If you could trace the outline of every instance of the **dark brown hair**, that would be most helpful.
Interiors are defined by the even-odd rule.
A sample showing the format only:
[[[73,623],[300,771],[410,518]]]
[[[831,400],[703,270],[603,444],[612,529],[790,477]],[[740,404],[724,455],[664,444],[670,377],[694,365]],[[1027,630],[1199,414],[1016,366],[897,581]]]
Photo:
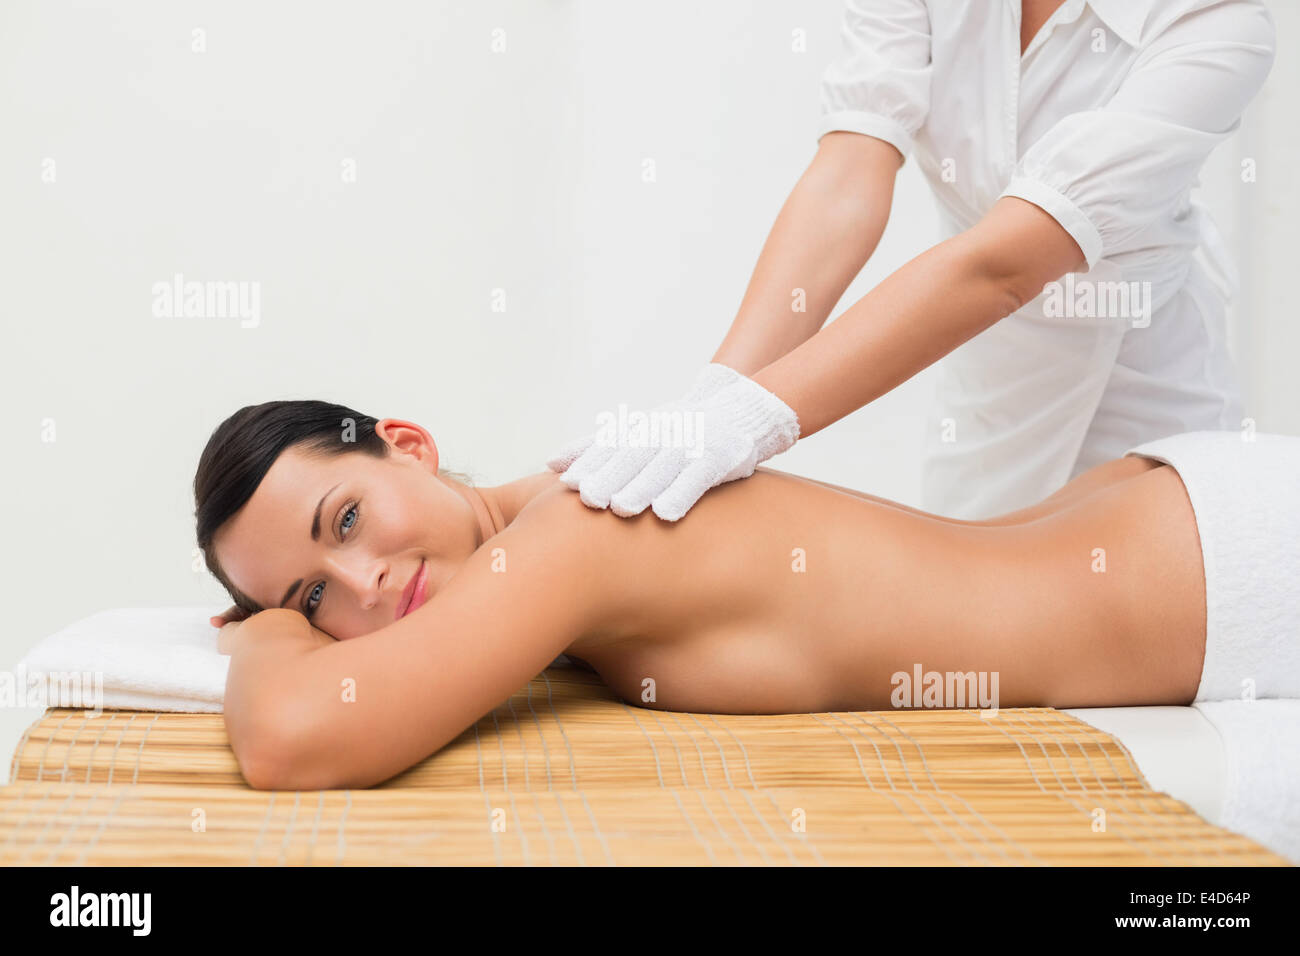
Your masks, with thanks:
[[[222,422],[211,435],[199,459],[194,481],[196,534],[207,568],[228,591],[235,604],[250,615],[265,609],[232,585],[217,560],[211,544],[218,529],[244,506],[281,453],[291,447],[327,455],[357,453],[385,459],[389,453],[388,443],[374,431],[378,419],[341,405],[315,400],[281,400],[243,407]],[[439,469],[439,475],[472,484],[467,475]]]

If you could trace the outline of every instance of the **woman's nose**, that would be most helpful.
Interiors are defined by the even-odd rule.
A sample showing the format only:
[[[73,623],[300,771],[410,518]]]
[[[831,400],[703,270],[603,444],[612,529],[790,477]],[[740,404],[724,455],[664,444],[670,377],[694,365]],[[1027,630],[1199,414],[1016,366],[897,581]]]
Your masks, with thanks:
[[[388,578],[389,568],[387,562],[375,559],[366,559],[361,561],[339,562],[336,572],[340,580],[353,591],[361,608],[368,611],[383,601],[383,585]]]

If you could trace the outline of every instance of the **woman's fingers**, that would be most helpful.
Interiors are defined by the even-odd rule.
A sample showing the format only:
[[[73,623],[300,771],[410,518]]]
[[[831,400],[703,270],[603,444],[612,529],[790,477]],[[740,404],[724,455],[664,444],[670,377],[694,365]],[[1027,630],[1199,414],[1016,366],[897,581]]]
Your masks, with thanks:
[[[227,623],[221,627],[218,636],[218,649],[219,653],[227,655],[232,654],[241,622],[233,621]]]
[[[245,610],[237,606],[233,605],[219,615],[215,615],[210,618],[210,623],[215,627],[220,628],[227,624],[241,621],[245,619],[249,616]]]

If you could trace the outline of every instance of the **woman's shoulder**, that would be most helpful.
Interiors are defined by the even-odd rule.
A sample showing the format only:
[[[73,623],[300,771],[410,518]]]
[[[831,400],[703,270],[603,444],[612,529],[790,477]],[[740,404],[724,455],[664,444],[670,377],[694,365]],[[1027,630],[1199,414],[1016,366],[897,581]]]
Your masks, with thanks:
[[[511,526],[531,534],[543,534],[558,548],[568,545],[590,546],[599,543],[617,542],[626,533],[626,526],[636,526],[649,512],[630,518],[621,518],[609,510],[590,507],[582,502],[580,494],[563,483],[560,475],[552,473],[551,480],[539,477],[541,488],[519,512]]]
[[[663,591],[657,585],[671,565],[663,559],[666,551],[655,543],[665,534],[667,525],[648,511],[628,519],[584,504],[578,492],[570,489],[557,477],[525,505],[506,529],[483,545],[483,551],[501,548],[493,561],[536,568],[551,583],[550,599],[581,606],[582,634],[619,634],[627,620],[641,620],[635,610],[644,607],[648,595]]]
[[[579,492],[571,489],[556,477],[521,509],[510,527],[515,540],[526,539],[529,550],[537,548],[579,573],[604,580],[613,591],[632,592],[651,583],[661,564],[699,549],[708,524],[715,531],[719,516],[705,517],[710,508],[698,506],[679,523],[660,520],[649,507],[635,516],[620,516],[608,508],[593,508],[583,502]]]

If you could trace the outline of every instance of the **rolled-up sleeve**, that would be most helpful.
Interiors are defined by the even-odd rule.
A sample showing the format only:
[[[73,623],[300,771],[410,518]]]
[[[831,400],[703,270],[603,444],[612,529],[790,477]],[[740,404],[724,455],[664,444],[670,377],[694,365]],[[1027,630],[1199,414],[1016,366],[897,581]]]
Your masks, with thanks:
[[[912,150],[915,136],[929,112],[931,50],[929,16],[923,0],[848,0],[843,21],[841,55],[824,70],[821,82],[821,115],[817,135],[818,141],[828,132],[842,130],[860,133],[881,139],[896,147],[905,159]]]
[[[1024,199],[1044,209],[1077,241],[1090,269],[1098,260],[1120,251],[1158,217],[1169,214],[1180,196],[1196,184],[1199,171],[1212,149],[1238,128],[1242,112],[1261,86],[1271,66],[1275,49],[1274,25],[1267,11],[1258,0],[1241,0],[1198,10],[1174,21],[1142,48],[1130,72],[1103,107],[1065,116],[1023,154],[1003,195]]]

